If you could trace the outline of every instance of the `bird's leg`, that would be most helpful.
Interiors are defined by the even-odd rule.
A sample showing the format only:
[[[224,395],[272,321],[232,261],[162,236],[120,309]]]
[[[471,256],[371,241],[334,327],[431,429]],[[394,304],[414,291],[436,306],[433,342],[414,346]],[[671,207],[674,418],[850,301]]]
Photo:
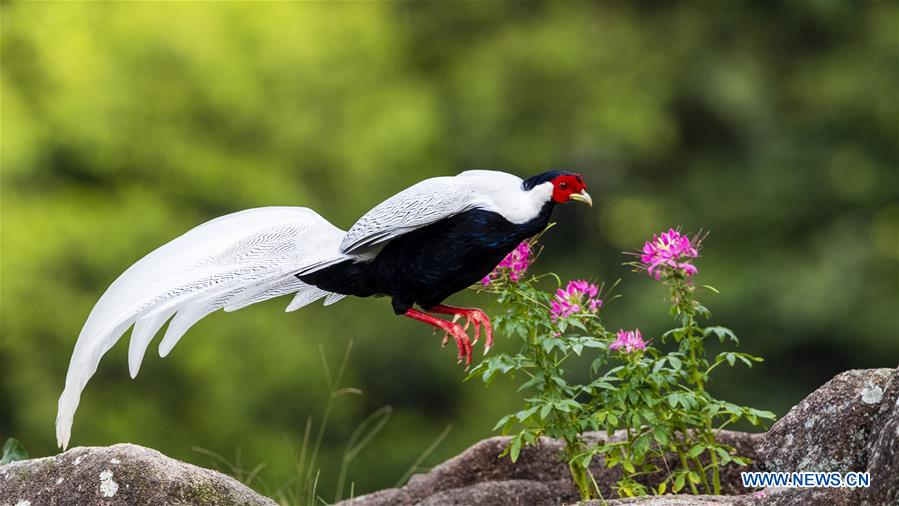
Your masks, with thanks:
[[[492,331],[490,320],[482,310],[474,308],[464,308],[442,305],[439,305],[428,308],[428,311],[440,314],[449,314],[466,318],[466,323],[465,330],[473,322],[475,330],[473,341],[475,344],[480,336],[480,331],[481,325],[483,325],[485,334],[485,346],[484,353],[486,354],[492,346],[493,342]]]
[[[472,355],[472,344],[467,334],[459,324],[441,319],[412,308],[410,308],[402,315],[426,323],[445,332],[447,336],[453,336],[459,350],[458,359],[460,363],[464,357],[466,366],[471,363]],[[444,344],[447,338],[445,336]]]

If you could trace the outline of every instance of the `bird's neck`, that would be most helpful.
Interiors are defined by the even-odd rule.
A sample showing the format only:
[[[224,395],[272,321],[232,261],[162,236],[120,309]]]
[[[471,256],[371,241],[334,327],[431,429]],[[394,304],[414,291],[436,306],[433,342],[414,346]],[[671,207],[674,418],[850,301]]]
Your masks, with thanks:
[[[550,221],[552,213],[556,205],[554,201],[550,200],[545,202],[536,216],[522,225],[522,240],[533,236],[543,231],[548,225]]]

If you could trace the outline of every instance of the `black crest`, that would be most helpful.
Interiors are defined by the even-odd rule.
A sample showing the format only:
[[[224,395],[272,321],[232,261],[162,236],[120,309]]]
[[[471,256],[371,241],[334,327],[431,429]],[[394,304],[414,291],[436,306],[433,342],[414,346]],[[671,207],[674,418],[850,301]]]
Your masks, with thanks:
[[[557,170],[553,170],[545,172],[533,176],[523,181],[523,188],[526,190],[531,190],[536,186],[546,182],[552,181],[556,177],[564,175],[574,175],[576,174],[569,171]]]

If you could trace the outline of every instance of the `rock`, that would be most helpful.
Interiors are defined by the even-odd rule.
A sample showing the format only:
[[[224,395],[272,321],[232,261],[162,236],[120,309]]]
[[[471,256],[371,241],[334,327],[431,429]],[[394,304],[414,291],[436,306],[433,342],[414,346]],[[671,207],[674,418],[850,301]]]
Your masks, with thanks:
[[[718,439],[736,448],[739,454],[761,462],[766,470],[784,472],[809,471],[869,471],[871,488],[768,489],[750,494],[741,484],[740,472],[760,470],[758,466],[726,466],[721,473],[722,492],[734,495],[712,496],[671,495],[614,500],[613,487],[622,474],[619,469],[610,470],[597,458],[590,469],[608,503],[593,500],[586,505],[695,506],[780,506],[805,504],[899,506],[899,369],[852,370],[838,375],[805,399],[762,436],[723,430]],[[178,505],[195,504],[275,506],[276,502],[259,495],[232,478],[166,457],[154,450],[126,443],[109,447],[77,448],[53,457],[22,461],[0,466],[0,506],[87,505]],[[480,442],[425,474],[414,475],[402,488],[384,490],[345,501],[343,506],[468,505],[552,505],[576,503],[580,497],[570,478],[567,464],[561,461],[562,442],[542,437],[539,445],[523,448],[515,465],[507,458],[499,458],[510,438],[494,437]],[[584,438],[593,445],[604,441],[605,433],[587,433]],[[640,482],[654,488],[662,474],[639,477]],[[609,439],[620,440],[624,434],[618,432]]]
[[[515,465],[507,457],[499,458],[508,442],[508,437],[493,437],[477,443],[459,455],[436,467],[428,473],[415,475],[402,488],[386,490],[348,500],[341,504],[357,506],[370,505],[411,505],[426,502],[430,504],[462,504],[464,500],[468,504],[558,504],[562,502],[576,502],[580,495],[568,476],[568,466],[557,458],[563,444],[554,440],[543,438],[540,445],[523,448]],[[512,487],[516,491],[509,496]]]
[[[873,425],[874,431],[867,447],[868,469],[872,484],[863,496],[863,503],[872,505],[899,505],[899,369],[897,369],[883,391],[880,409],[874,419]]]
[[[608,500],[604,502],[600,500],[594,500],[578,503],[578,506],[623,506],[627,505],[644,506],[711,506],[734,505],[739,498],[731,496],[685,495],[665,495],[663,496],[648,496],[633,498]]]
[[[759,461],[761,465],[744,468],[730,466],[723,468],[721,480],[724,496],[668,496],[609,500],[609,505],[678,506],[725,505],[744,506],[780,506],[805,504],[899,506],[899,369],[850,370],[835,377],[796,406],[766,434],[759,435],[722,431],[719,439],[736,447],[740,454]],[[539,446],[523,449],[519,461],[513,465],[507,458],[497,459],[509,438],[495,437],[481,442],[424,475],[417,475],[403,488],[386,490],[347,501],[345,505],[479,504],[500,505],[527,504],[561,504],[577,502],[578,494],[569,476],[567,466],[558,459],[563,444],[544,438]],[[870,472],[871,488],[843,489],[834,488],[772,489],[752,493],[741,486],[740,472],[759,471],[760,467],[770,471],[789,472],[809,471]],[[602,462],[596,462],[590,467],[606,499],[615,498],[612,488],[621,475],[619,471],[606,469]],[[646,485],[654,486],[661,477],[649,475],[639,479]],[[584,436],[594,442],[603,439],[603,434],[591,433]],[[593,500],[589,505],[604,503]]]
[[[738,496],[680,495],[667,495],[663,496],[653,496],[636,498],[611,500],[604,503],[610,506],[622,506],[626,505],[645,506],[726,506],[741,504],[742,497]],[[589,501],[591,502],[581,504],[592,506],[604,506],[601,501]]]
[[[761,458],[762,467],[768,471],[830,471],[845,472],[866,470],[869,441],[876,428],[874,418],[880,410],[885,387],[895,371],[889,369],[872,369],[868,370],[852,370],[839,374],[794,407],[765,434],[759,438],[757,449]]]
[[[583,506],[737,506],[788,506],[811,505],[844,506],[854,506],[860,503],[856,491],[848,489],[823,488],[821,489],[778,489],[761,491],[749,494],[729,496],[683,495],[650,496],[635,498],[610,500],[605,503],[597,500],[579,504]]]
[[[275,502],[260,495],[231,477],[170,458],[154,450],[130,444],[119,444],[109,447],[78,447],[56,456],[15,462],[0,467],[0,506],[29,505],[149,505],[223,505],[276,506]]]
[[[529,480],[507,480],[480,483],[466,487],[442,491],[432,495],[417,504],[421,506],[467,506],[471,505],[488,506],[503,506],[507,505],[526,506],[544,504],[555,504],[559,502],[556,486],[566,487],[567,484],[542,483]]]
[[[494,437],[479,442],[459,455],[436,467],[431,472],[414,476],[402,488],[385,490],[344,501],[343,506],[355,506],[481,504],[500,506],[525,504],[534,505],[575,503],[581,498],[570,477],[568,466],[559,459],[563,446],[561,442],[543,437],[539,445],[523,448],[515,465],[507,457],[499,458],[510,438]],[[614,497],[613,486],[622,477],[619,469],[609,470],[598,458],[591,466],[591,471],[605,497]],[[736,447],[741,454],[751,458],[755,457],[753,435],[723,430],[720,435],[721,440]],[[745,493],[739,479],[739,471],[747,469],[728,465],[722,474],[722,488],[725,493]],[[604,433],[588,433],[584,437],[594,443],[604,439]],[[658,483],[660,476],[647,476],[644,481],[651,487]],[[620,439],[623,434],[615,434],[612,439]],[[666,504],[706,504],[695,502]]]

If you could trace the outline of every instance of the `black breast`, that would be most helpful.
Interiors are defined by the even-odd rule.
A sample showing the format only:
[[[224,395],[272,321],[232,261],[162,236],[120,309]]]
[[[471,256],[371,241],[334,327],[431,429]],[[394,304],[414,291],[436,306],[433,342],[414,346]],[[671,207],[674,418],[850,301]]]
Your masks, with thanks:
[[[393,297],[394,310],[400,315],[415,304],[426,309],[441,303],[445,298],[475,283],[491,272],[500,261],[522,241],[539,233],[548,223],[553,205],[548,203],[536,218],[523,224],[514,224],[495,212],[477,209],[456,215],[398,237],[387,244],[373,260],[366,262],[348,261],[299,278],[328,291],[357,296],[388,295]]]

